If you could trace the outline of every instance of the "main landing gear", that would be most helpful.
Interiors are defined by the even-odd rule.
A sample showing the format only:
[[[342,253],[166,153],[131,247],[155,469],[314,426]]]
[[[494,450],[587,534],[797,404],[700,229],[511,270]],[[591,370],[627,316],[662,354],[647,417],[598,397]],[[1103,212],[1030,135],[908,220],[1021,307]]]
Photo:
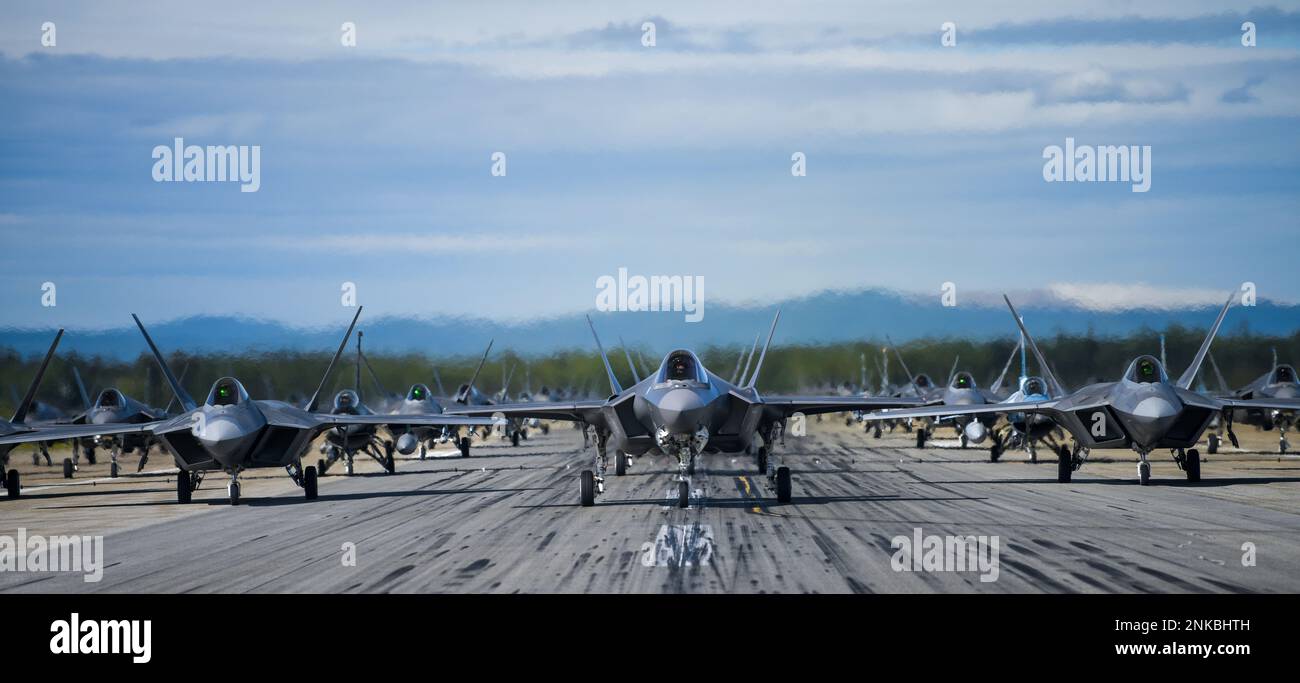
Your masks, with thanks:
[[[177,497],[178,503],[185,504],[190,503],[192,499],[192,492],[196,490],[200,485],[204,475],[203,471],[188,472],[184,470],[179,470],[177,477]]]
[[[1196,482],[1200,481],[1200,463],[1199,452],[1195,449],[1184,450],[1179,448],[1175,454],[1174,458],[1179,467],[1184,471],[1189,482]]]
[[[596,435],[596,454],[594,467],[595,471],[589,470],[583,470],[580,474],[580,506],[585,507],[590,507],[594,505],[595,497],[604,492],[604,480],[608,463],[607,451],[608,439],[608,433],[598,431]],[[620,460],[623,455],[619,453]]]

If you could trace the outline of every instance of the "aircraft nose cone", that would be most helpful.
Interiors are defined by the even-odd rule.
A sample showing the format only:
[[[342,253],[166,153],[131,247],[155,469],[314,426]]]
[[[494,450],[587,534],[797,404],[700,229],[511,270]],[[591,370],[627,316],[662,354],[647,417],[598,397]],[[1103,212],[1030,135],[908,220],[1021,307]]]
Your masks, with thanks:
[[[103,410],[95,410],[90,417],[91,424],[102,425],[113,423],[116,416],[113,411]]]
[[[236,464],[249,442],[256,437],[256,433],[248,433],[232,420],[221,418],[210,419],[200,427],[194,427],[195,436],[207,451],[221,464],[228,467]]]
[[[1135,407],[1132,414],[1138,417],[1145,418],[1164,418],[1173,416],[1178,413],[1178,407],[1173,404],[1174,403],[1164,396],[1151,396],[1141,400]]]
[[[1297,389],[1293,386],[1286,386],[1278,389],[1275,394],[1276,398],[1292,399],[1297,397]]]
[[[981,444],[988,436],[988,431],[984,424],[976,420],[967,424],[963,430],[969,443]]]
[[[660,425],[667,428],[671,433],[694,433],[700,423],[705,404],[702,397],[697,393],[689,389],[673,389],[662,395],[656,405],[656,409],[659,419]]]

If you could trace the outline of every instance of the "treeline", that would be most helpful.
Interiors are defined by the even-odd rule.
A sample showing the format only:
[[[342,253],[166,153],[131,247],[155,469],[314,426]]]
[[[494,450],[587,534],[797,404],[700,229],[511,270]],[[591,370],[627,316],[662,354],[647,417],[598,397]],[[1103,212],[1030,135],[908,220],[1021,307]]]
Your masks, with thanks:
[[[225,376],[239,377],[253,397],[301,401],[315,389],[330,358],[328,353],[209,354],[194,356],[177,352],[167,359],[175,373],[185,372],[184,387],[197,400],[202,402],[215,379]],[[884,339],[852,343],[774,346],[769,352],[758,387],[765,392],[822,392],[861,384],[864,353],[868,389],[879,389]],[[547,388],[587,397],[605,396],[609,389],[602,363],[594,350],[575,350],[543,356],[526,356],[509,349],[491,354],[476,384],[485,394],[498,392],[508,374],[510,395]],[[172,395],[151,357],[144,354],[130,362],[74,354],[59,355],[49,368],[38,399],[68,410],[80,410],[82,402],[73,377],[74,366],[80,374],[92,401],[97,390],[110,386],[153,405],[165,405]],[[1159,331],[1145,330],[1123,337],[1059,334],[1037,340],[1062,381],[1075,388],[1090,382],[1117,379],[1132,358],[1143,353],[1159,356]],[[938,382],[945,381],[955,358],[960,358],[959,368],[973,372],[977,382],[986,387],[1001,370],[1017,340],[1010,338],[996,340],[920,339],[901,345],[899,350],[913,373],[927,373]],[[422,382],[439,392],[435,376],[441,378],[444,396],[452,393],[471,376],[479,357],[432,358],[417,354],[366,356],[375,376],[362,365],[359,385],[365,398],[376,396],[380,385],[387,394],[404,394],[411,383]],[[1269,370],[1273,348],[1283,363],[1300,363],[1299,330],[1287,337],[1237,333],[1217,339],[1212,352],[1230,387],[1237,388]],[[0,410],[7,418],[38,367],[40,357],[21,357],[12,350],[0,351]],[[1205,331],[1172,326],[1165,331],[1170,376],[1176,378],[1191,361]],[[729,379],[746,347],[711,346],[697,350],[708,368]],[[341,360],[326,387],[326,395],[357,385],[356,355],[350,350]],[[632,347],[630,351],[645,373],[655,371],[667,350]],[[622,348],[610,348],[611,363],[625,387],[633,380]],[[889,380],[896,385],[907,380],[893,353],[889,352]],[[1200,376],[1207,388],[1217,391],[1219,384],[1208,361]],[[1019,367],[1016,359],[1008,376],[1014,378]],[[1030,373],[1039,372],[1031,356]]]

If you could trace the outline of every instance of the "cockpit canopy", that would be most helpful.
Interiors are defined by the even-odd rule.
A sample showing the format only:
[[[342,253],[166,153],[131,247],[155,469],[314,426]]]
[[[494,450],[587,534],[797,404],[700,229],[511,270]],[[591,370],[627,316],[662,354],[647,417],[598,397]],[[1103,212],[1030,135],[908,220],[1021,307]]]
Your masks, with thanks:
[[[667,355],[658,372],[656,383],[664,383],[674,381],[696,382],[704,384],[708,384],[708,378],[703,366],[695,354],[688,350],[674,350]]]
[[[1274,372],[1272,383],[1291,384],[1300,384],[1300,379],[1297,378],[1296,370],[1291,365],[1278,365]]]
[[[922,389],[928,388],[933,386],[933,382],[929,376],[923,373],[915,376],[914,381],[916,386]]]
[[[963,371],[954,374],[951,384],[951,388],[956,389],[975,389],[976,385],[972,375],[968,372]]]
[[[239,405],[250,399],[243,386],[234,378],[227,377],[218,380],[213,386],[206,401],[207,405],[220,406]]]
[[[1021,384],[1021,393],[1027,396],[1038,395],[1047,395],[1046,386],[1044,380],[1038,377],[1027,377],[1022,379]]]
[[[333,405],[333,412],[338,413],[355,413],[360,403],[360,399],[356,392],[352,390],[345,389],[337,393],[334,398]]]
[[[424,401],[428,399],[430,395],[429,389],[426,385],[417,383],[412,385],[409,390],[406,398],[410,401]]]
[[[117,390],[113,389],[105,389],[98,395],[94,408],[118,408],[123,406],[124,402],[123,398]]]
[[[1157,359],[1148,355],[1138,357],[1132,362],[1124,376],[1125,380],[1136,383],[1168,383],[1168,377],[1163,367]]]

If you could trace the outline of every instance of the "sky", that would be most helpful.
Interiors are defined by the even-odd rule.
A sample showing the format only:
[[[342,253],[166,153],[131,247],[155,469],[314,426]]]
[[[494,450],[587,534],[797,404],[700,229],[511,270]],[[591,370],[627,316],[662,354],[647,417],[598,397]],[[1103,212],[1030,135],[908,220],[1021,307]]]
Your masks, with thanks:
[[[1300,225],[1300,3],[1152,2],[1048,3],[1020,0],[982,3],[726,2],[223,3],[208,8],[167,2],[4,3],[0,14],[0,327],[121,328],[133,311],[152,321],[199,315],[243,315],[301,325],[337,324],[343,283],[350,281],[371,316],[470,315],[516,321],[594,309],[597,278],[618,273],[704,277],[706,302],[768,303],[823,291],[878,288],[938,297],[945,281],[981,300],[996,292],[1042,290],[1094,308],[1213,303],[1242,282],[1255,282],[1261,298],[1300,302],[1295,246]],[[260,146],[260,188],[242,193],[237,183],[154,182],[152,150],[179,137],[188,144]],[[1047,183],[1043,177],[1045,147],[1080,144],[1151,146],[1151,190],[1136,194],[1127,183]],[[1257,45],[1243,47],[1241,24],[1255,23]],[[944,22],[956,24],[956,46],[941,46]],[[342,45],[343,23],[355,24],[356,47]],[[505,153],[506,175],[491,175],[495,152]],[[794,153],[806,158],[806,176],[791,175]],[[42,305],[46,282],[56,285],[56,306]],[[55,24],[55,45],[42,45],[45,21]],[[655,26],[655,46],[642,45],[646,21]]]

